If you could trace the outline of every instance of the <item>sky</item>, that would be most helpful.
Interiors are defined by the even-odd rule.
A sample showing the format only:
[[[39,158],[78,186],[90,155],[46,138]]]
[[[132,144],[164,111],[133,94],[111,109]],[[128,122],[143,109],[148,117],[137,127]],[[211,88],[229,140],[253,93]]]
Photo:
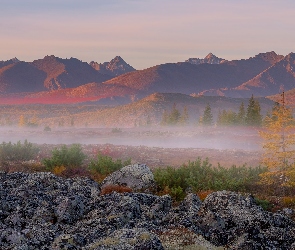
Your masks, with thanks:
[[[63,58],[74,57],[86,62],[95,61],[101,63],[108,61],[118,55],[135,68],[142,69],[163,63],[184,61],[190,58],[204,58],[210,51],[217,56],[228,60],[248,58],[262,52],[274,51],[279,54],[286,55],[295,51],[295,0],[290,0],[0,0],[0,60],[6,60],[16,57],[20,60],[29,61],[42,58],[47,55],[53,55]]]

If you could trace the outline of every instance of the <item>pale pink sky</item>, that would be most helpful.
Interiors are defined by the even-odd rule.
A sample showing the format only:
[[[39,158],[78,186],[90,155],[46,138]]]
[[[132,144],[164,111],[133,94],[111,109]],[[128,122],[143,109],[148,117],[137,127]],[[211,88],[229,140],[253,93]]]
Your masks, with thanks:
[[[247,58],[261,52],[273,51],[285,55],[291,52],[295,52],[295,34],[294,29],[295,1],[290,0],[179,0],[18,0],[1,0],[0,17],[0,60],[6,60],[15,57],[25,61],[29,61],[42,58],[46,55],[53,55],[64,58],[75,57],[83,61],[89,62],[93,60],[99,62],[109,61],[118,54],[135,68],[142,69],[163,63],[183,61],[191,57],[205,57],[209,52],[226,59],[236,59]]]

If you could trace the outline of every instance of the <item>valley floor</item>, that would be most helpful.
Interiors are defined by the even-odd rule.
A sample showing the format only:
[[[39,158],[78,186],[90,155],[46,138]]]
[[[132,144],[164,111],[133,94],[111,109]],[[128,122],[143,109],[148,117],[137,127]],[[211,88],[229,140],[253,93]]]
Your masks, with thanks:
[[[159,128],[126,128],[122,129],[118,128],[72,128],[54,129],[48,132],[44,131],[40,128],[34,129],[28,129],[10,128],[1,130],[0,141],[11,142],[23,141],[26,139],[30,142],[38,144],[41,147],[40,158],[50,156],[51,150],[61,144],[67,144],[78,143],[83,145],[83,149],[89,156],[94,157],[98,152],[116,158],[124,159],[131,158],[133,162],[145,163],[152,168],[159,166],[178,166],[190,160],[193,161],[200,157],[203,159],[208,158],[213,165],[217,165],[218,161],[222,166],[230,166],[234,164],[238,166],[245,164],[249,166],[258,166],[260,161],[262,152],[261,142],[256,128],[221,128],[215,127],[205,128],[199,127],[177,128],[157,127]]]

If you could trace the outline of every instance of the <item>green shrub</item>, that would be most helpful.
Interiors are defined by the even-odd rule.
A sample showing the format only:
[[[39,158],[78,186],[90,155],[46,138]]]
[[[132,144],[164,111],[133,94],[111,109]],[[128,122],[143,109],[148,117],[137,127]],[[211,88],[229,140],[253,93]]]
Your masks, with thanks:
[[[16,143],[7,142],[2,142],[2,144],[0,144],[0,162],[11,162],[28,161],[34,159],[34,158],[37,154],[39,152],[39,148],[38,148],[31,143],[26,140],[25,140],[23,144],[19,141]]]
[[[207,159],[203,161],[199,158],[195,161],[189,162],[188,164],[184,164],[178,168],[167,167],[165,168],[159,168],[154,170],[154,178],[160,189],[160,194],[165,190],[169,190],[170,195],[176,200],[178,200],[185,195],[185,190],[190,187],[195,192],[207,190],[217,191],[218,190],[247,191],[255,183],[259,181],[259,175],[267,169],[259,167],[253,168],[244,166],[238,167],[234,165],[230,168],[226,168],[219,165],[216,167],[212,166]]]
[[[272,208],[272,204],[267,200],[259,199],[255,197],[254,199],[256,204],[260,206],[265,210],[269,210],[268,211]]]
[[[122,129],[118,128],[112,128],[111,132],[114,133],[122,133]]]
[[[44,130],[42,131],[46,132],[50,132],[51,130],[52,129],[48,126],[44,127]]]
[[[84,160],[85,160],[86,156],[82,151],[81,145],[79,144],[74,144],[69,147],[65,145],[63,145],[59,148],[57,148],[53,149],[51,158],[47,158],[43,159],[43,163],[48,171],[53,171],[54,168],[63,166],[66,168],[76,168],[81,167]]]
[[[131,164],[131,159],[125,160],[127,161],[122,162],[122,160],[118,159],[114,161],[111,157],[98,154],[96,159],[91,161],[89,165],[89,169],[92,174],[94,179],[100,182],[101,181],[109,174],[122,168],[123,167]]]

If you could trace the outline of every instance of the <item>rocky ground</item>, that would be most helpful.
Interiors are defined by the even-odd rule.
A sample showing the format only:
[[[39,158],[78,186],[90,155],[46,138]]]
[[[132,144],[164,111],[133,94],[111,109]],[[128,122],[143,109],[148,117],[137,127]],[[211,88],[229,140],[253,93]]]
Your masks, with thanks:
[[[158,196],[144,192],[139,192],[138,188],[148,190],[146,185],[135,186],[143,183],[152,185],[153,181],[151,173],[145,165],[127,166],[108,178],[102,185],[113,183],[125,184],[132,187],[135,192],[127,193],[112,192],[101,196],[102,186],[91,180],[86,178],[63,179],[52,174],[43,172],[31,174],[18,172],[8,174],[4,172],[0,172],[0,248],[4,250],[9,249],[124,249],[215,249],[272,249],[295,249],[295,224],[287,215],[287,210],[275,213],[266,212],[261,207],[256,205],[254,198],[250,195],[242,195],[234,192],[222,191],[211,193],[203,202],[194,193],[188,193],[183,202],[174,207],[170,195]],[[126,176],[131,176],[138,181],[130,181]]]

